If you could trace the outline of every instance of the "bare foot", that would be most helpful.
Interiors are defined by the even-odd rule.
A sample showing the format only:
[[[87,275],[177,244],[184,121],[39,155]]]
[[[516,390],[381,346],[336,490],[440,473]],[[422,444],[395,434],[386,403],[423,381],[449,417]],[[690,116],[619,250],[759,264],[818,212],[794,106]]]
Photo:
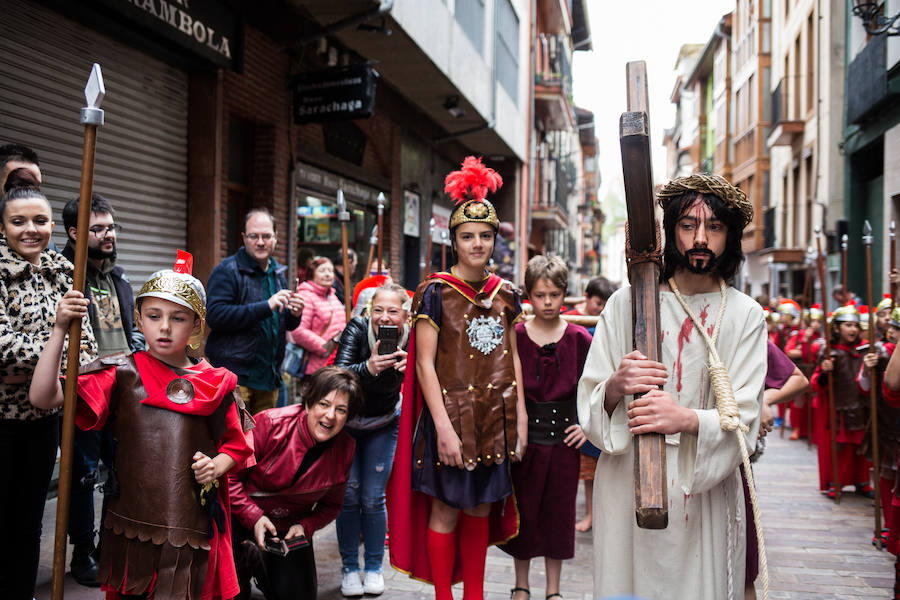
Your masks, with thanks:
[[[576,523],[575,526],[576,531],[583,532],[587,532],[591,530],[592,526],[592,517],[589,515]]]

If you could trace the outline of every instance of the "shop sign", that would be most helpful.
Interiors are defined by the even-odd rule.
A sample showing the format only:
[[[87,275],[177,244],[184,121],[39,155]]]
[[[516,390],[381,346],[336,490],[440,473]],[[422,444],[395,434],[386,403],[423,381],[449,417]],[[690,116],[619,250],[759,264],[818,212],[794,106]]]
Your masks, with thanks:
[[[358,119],[370,117],[373,113],[375,98],[375,82],[378,75],[372,66],[363,62],[362,64],[338,67],[297,75],[292,81],[294,119],[297,124]]]
[[[301,217],[327,217],[334,216],[338,214],[336,207],[332,206],[297,206],[297,215]]]
[[[95,0],[100,4],[136,23],[141,27],[152,31],[219,66],[235,70],[239,68],[237,60],[243,34],[242,24],[234,11],[213,0]]]
[[[304,163],[297,163],[295,173],[296,185],[336,198],[337,189],[341,189],[348,201],[370,206],[376,206],[379,190]],[[385,208],[389,208],[390,203],[387,193],[386,198]]]
[[[406,190],[404,193],[404,235],[410,236],[418,238],[420,235],[420,195],[412,191]]]

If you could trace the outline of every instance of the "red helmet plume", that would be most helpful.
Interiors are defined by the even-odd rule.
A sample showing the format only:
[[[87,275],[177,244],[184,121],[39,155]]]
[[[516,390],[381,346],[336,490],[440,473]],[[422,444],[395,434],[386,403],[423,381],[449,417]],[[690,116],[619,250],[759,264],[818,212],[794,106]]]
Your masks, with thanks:
[[[454,201],[456,206],[469,199],[483,200],[489,191],[493,193],[502,186],[502,177],[494,170],[482,164],[480,157],[469,156],[464,159],[460,170],[451,172],[446,176],[444,190]]]

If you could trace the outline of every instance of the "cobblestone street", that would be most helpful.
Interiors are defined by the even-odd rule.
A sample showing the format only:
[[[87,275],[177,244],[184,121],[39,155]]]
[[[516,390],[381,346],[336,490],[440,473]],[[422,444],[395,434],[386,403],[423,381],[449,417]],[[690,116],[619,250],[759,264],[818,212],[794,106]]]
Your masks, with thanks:
[[[776,433],[771,436],[767,451],[755,468],[758,483],[768,551],[772,599],[811,599],[834,598],[846,600],[889,598],[893,584],[893,555],[875,550],[870,542],[873,524],[872,501],[847,492],[838,506],[816,491],[817,479],[815,451],[808,450],[805,443],[779,438]],[[592,566],[591,537],[589,533],[576,535],[576,558],[563,564],[562,594],[568,599],[590,599],[592,589]],[[324,600],[340,600],[340,563],[333,523],[315,535],[319,582],[319,597]],[[493,547],[489,552],[486,570],[485,600],[507,599],[514,580],[512,559]],[[385,559],[386,592],[381,596],[386,600],[434,597],[430,586],[410,579],[404,574],[394,571]],[[38,600],[49,599],[52,538],[56,502],[48,502],[44,522],[44,538],[39,586],[36,596]],[[97,590],[80,586],[67,577],[65,597],[72,600],[102,598]],[[531,588],[533,599],[544,598],[543,561],[534,560],[532,566]],[[583,496],[579,493],[579,516],[583,511]],[[462,597],[461,585],[456,592],[457,599]],[[258,592],[253,598],[263,598]]]

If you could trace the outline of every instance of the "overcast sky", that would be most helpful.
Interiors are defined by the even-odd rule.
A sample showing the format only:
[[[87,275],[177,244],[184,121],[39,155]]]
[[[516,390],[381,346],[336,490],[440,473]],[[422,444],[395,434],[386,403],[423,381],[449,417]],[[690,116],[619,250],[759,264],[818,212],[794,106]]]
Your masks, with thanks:
[[[622,175],[618,133],[618,118],[626,108],[625,85],[625,63],[634,60],[643,60],[647,62],[650,103],[651,146],[654,153],[653,162],[654,179],[659,183],[665,176],[665,152],[662,146],[663,130],[674,125],[674,106],[669,101],[675,78],[674,68],[680,46],[687,43],[705,44],[712,35],[721,16],[734,10],[735,0],[639,0],[621,3],[607,0],[588,0],[586,4],[589,12],[593,52],[575,52],[573,79],[575,104],[594,112],[602,183],[599,197],[602,201],[610,190],[622,195]]]

